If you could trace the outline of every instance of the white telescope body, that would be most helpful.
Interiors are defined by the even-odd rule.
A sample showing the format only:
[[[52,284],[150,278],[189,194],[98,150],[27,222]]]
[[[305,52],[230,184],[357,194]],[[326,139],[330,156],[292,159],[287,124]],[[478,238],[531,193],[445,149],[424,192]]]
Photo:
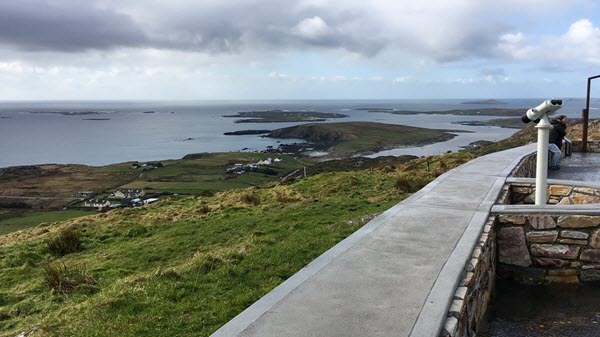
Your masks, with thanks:
[[[538,206],[542,206],[546,204],[547,181],[548,157],[548,146],[550,129],[552,129],[552,125],[549,123],[547,115],[556,111],[561,108],[562,103],[562,99],[551,99],[543,102],[536,107],[528,110],[522,118],[523,123],[528,123],[532,121],[537,123],[536,127],[538,130],[537,153],[536,174],[535,205]]]
[[[562,104],[562,99],[550,99],[546,100],[536,107],[528,110],[522,118],[523,123],[528,123],[532,121],[539,122],[539,119],[546,115],[550,114],[556,111],[561,108]]]

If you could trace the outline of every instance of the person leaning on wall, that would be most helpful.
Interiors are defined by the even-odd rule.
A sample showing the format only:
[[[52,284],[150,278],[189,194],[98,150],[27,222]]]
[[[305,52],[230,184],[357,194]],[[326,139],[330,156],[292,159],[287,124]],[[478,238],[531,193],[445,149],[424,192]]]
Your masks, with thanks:
[[[567,119],[565,115],[560,115],[552,120],[551,124],[553,128],[550,130],[549,141],[549,150],[551,155],[550,158],[549,166],[551,170],[557,170],[561,168],[558,164],[561,157],[561,153],[562,143],[566,134],[567,123]]]

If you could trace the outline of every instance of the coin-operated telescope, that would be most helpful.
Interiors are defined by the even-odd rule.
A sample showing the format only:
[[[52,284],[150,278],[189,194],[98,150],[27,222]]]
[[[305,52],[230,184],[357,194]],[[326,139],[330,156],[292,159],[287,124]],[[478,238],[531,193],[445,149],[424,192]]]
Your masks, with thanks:
[[[549,133],[552,126],[548,120],[548,115],[555,112],[562,107],[562,99],[550,99],[546,100],[536,107],[528,110],[525,115],[521,118],[524,123],[528,123],[532,121],[537,124],[536,127],[538,130],[537,153],[536,174],[536,182],[535,205],[542,206],[546,204],[547,179],[548,161],[548,153]]]
[[[532,121],[538,124],[543,115],[547,115],[552,113],[556,111],[561,108],[562,104],[562,99],[552,99],[550,100],[546,100],[536,107],[528,110],[525,115],[521,118],[524,123],[528,123]]]

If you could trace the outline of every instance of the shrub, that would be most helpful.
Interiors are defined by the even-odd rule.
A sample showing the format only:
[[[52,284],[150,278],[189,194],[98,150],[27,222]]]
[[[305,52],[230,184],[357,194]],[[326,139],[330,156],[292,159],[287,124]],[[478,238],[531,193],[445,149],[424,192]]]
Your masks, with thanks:
[[[79,234],[72,228],[67,228],[60,231],[57,237],[48,241],[47,246],[48,251],[53,255],[58,256],[63,256],[72,253],[78,252],[82,250],[81,240]]]
[[[92,293],[98,290],[98,282],[90,276],[86,275],[83,269],[75,266],[69,267],[63,262],[53,264],[48,264],[43,267],[43,271],[45,280],[54,293],[62,295],[67,295],[76,291],[82,291],[86,293]]]
[[[427,175],[423,174],[417,175],[419,174],[402,174],[397,177],[395,184],[396,187],[404,192],[409,193],[413,193],[418,191],[426,185],[433,179]]]
[[[197,213],[202,215],[210,213],[211,211],[210,207],[207,205],[202,205],[198,207],[197,212]]]
[[[255,206],[260,204],[260,199],[255,195],[251,193],[248,193],[241,196],[241,202],[248,205],[253,205]]]

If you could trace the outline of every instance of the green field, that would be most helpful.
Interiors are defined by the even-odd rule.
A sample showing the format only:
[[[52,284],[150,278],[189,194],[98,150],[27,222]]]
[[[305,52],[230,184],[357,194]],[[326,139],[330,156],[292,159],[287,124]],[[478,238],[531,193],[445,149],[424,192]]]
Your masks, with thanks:
[[[92,211],[68,210],[64,211],[31,212],[24,212],[13,215],[14,217],[0,221],[0,235],[2,235],[27,228],[33,227],[45,222],[47,223],[67,220],[69,219],[87,215],[95,214],[98,212]]]

